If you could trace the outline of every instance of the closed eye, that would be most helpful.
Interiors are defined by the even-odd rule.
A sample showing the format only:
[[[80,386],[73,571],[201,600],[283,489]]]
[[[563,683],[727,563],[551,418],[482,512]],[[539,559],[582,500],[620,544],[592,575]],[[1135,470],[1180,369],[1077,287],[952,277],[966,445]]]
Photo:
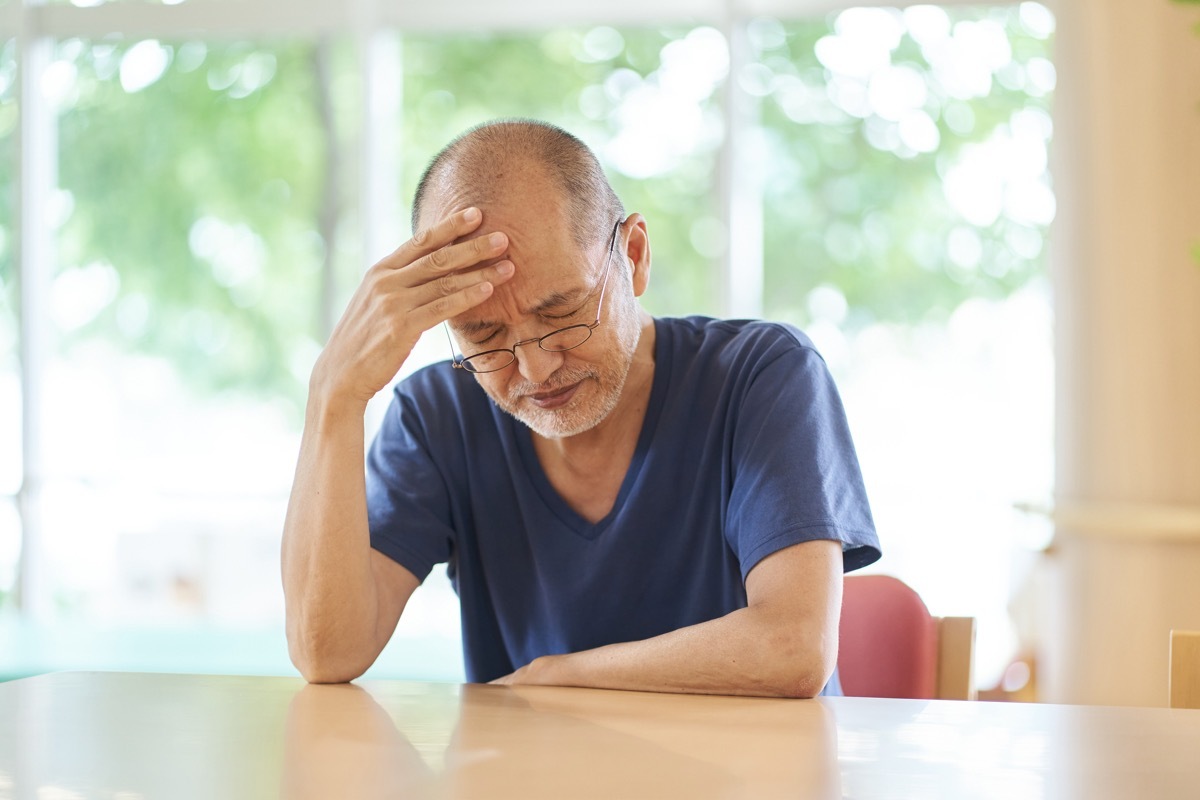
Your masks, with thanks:
[[[485,345],[495,339],[499,332],[497,329],[490,334],[486,337],[480,340],[472,340],[470,344],[477,346]]]
[[[540,314],[544,319],[555,320],[567,319],[567,318],[572,317],[578,314],[583,310],[583,305],[563,314],[550,314],[544,313]]]

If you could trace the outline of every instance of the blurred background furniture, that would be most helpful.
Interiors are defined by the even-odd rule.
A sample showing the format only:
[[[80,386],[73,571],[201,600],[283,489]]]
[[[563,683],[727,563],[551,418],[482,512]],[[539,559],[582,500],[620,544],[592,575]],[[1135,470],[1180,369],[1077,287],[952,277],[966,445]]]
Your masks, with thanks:
[[[1170,638],[1169,703],[1170,708],[1183,708],[1200,709],[1200,631],[1172,630]]]
[[[846,576],[844,583],[838,664],[843,691],[848,696],[861,696],[924,699],[975,699],[976,693],[973,676],[975,620],[969,617],[933,617],[916,592],[897,578],[884,575]]]

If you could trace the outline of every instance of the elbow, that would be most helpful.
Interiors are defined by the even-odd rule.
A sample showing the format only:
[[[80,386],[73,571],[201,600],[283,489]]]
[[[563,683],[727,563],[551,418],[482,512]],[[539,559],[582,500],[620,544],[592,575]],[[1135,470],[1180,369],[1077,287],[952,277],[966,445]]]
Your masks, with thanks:
[[[824,687],[828,679],[823,670],[816,670],[812,669],[802,670],[797,669],[778,684],[778,696],[782,697],[800,699],[810,699],[818,696]]]
[[[819,695],[832,675],[836,661],[836,642],[832,647],[820,637],[813,637],[784,634],[777,638],[770,649],[767,659],[769,666],[767,683],[772,695],[786,698],[809,699]]]
[[[802,658],[789,661],[779,661],[773,664],[762,684],[766,695],[775,697],[797,699],[810,699],[819,695],[829,678],[830,674],[819,659]]]
[[[316,660],[300,661],[293,657],[293,663],[297,668],[303,678],[310,684],[331,684],[348,683],[359,677],[365,670],[348,669],[341,665]]]
[[[343,643],[330,641],[330,637],[317,633],[305,633],[288,627],[288,647],[290,659],[303,678],[310,684],[328,684],[347,683],[361,676],[371,664],[348,653]]]

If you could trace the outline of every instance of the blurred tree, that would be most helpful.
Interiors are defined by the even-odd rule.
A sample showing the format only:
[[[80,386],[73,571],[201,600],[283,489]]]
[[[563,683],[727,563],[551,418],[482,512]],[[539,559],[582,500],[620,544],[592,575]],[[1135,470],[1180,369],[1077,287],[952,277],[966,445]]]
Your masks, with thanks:
[[[1053,69],[1049,57],[1052,20],[1045,9],[1028,2],[1021,7],[896,10],[855,8],[821,22],[780,24],[762,20],[751,32],[759,53],[753,83],[761,89],[764,150],[770,167],[764,185],[766,314],[804,324],[812,317],[805,298],[817,286],[835,287],[845,297],[851,329],[875,322],[907,323],[943,319],[968,297],[1001,298],[1043,273],[1043,242],[1054,206],[1044,175]]]
[[[347,214],[340,197],[354,136],[347,109],[357,102],[354,61],[315,43],[90,42],[60,41],[48,85],[60,114],[59,264],[54,290],[55,316],[65,349],[102,339],[121,349],[163,356],[201,392],[235,389],[302,400],[311,354],[323,336],[320,269]],[[1043,195],[1021,196],[999,175],[995,186],[971,186],[980,163],[1004,149],[1036,154],[1049,134],[1049,28],[1030,23],[1028,3],[1015,7],[921,11],[856,10],[804,24],[757,20],[749,27],[756,60],[737,80],[761,101],[760,153],[764,204],[767,314],[805,324],[811,290],[830,286],[845,297],[851,326],[877,320],[907,323],[943,316],[968,297],[1002,297],[1040,274],[1046,209]],[[451,137],[477,122],[504,116],[532,116],[563,124],[596,146],[628,208],[646,213],[654,236],[656,271],[647,303],[656,314],[714,312],[718,306],[712,267],[724,248],[724,230],[716,212],[716,152],[723,132],[719,101],[729,59],[724,39],[713,28],[619,30],[600,27],[518,35],[462,34],[403,39],[402,190],[407,199],[426,160]],[[0,133],[14,115],[0,92]],[[861,13],[875,13],[875,39],[865,35]],[[1001,194],[971,206],[972,189]],[[0,269],[7,270],[8,248],[0,246]]]
[[[59,43],[52,73],[66,76],[60,97],[60,190],[56,204],[62,224],[54,299],[64,349],[100,337],[122,348],[163,356],[197,387],[211,392],[233,388],[302,396],[304,379],[289,367],[298,343],[318,340],[318,271],[326,249],[318,230],[318,208],[326,188],[326,127],[321,118],[315,44],[206,44],[201,42],[112,44],[69,40]],[[85,307],[96,313],[70,313],[82,303],[70,293],[107,290],[109,302]]]

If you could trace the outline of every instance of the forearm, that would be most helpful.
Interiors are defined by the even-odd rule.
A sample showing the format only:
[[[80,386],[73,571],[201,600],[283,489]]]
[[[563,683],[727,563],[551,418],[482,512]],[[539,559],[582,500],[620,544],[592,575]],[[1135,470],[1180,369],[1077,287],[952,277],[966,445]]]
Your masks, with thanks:
[[[335,409],[315,392],[310,397],[301,449],[284,529],[282,549],[282,571],[286,604],[289,650],[296,665],[308,680],[323,681],[347,680],[359,674],[378,654],[378,596],[372,573],[365,493],[364,462],[364,430],[362,413],[352,405]]]
[[[832,638],[821,624],[805,625],[768,606],[744,608],[723,617],[641,641],[616,644],[580,652],[537,659],[517,677],[517,682],[649,691],[765,696],[810,697],[819,693],[832,672],[837,651],[836,628]]]
[[[497,681],[501,683],[527,683],[650,691],[800,697],[810,697],[820,692],[833,671],[837,656],[843,565],[841,542],[833,539],[806,541],[782,548],[760,560],[747,574],[745,582],[747,606],[724,616],[641,641],[616,644],[571,654],[546,656]]]

